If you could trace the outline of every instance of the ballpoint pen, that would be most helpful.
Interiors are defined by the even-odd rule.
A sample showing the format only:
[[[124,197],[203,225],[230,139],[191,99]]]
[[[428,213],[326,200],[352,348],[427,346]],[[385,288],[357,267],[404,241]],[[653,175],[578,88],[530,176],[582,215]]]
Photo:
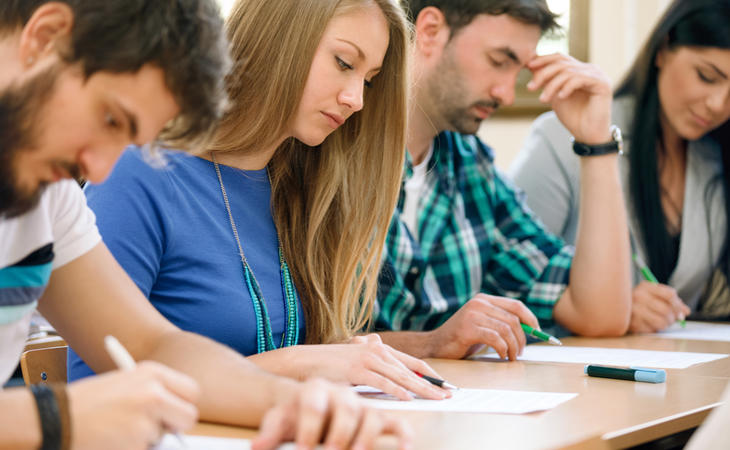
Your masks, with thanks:
[[[556,345],[562,345],[561,341],[555,337],[548,334],[542,331],[525,324],[521,324],[522,328],[526,334],[534,337],[543,341]]]
[[[113,336],[108,335],[104,339],[105,349],[111,358],[120,370],[127,371],[132,370],[137,366],[133,358],[120,342]],[[180,443],[183,448],[188,448],[188,447],[181,434],[174,432],[173,434]]]
[[[657,285],[658,281],[654,275],[638,254],[639,253],[634,253],[632,258],[645,280],[646,280]],[[680,313],[678,321],[683,329],[686,327],[686,320],[683,314]]]
[[[459,388],[448,382],[437,378],[422,374],[418,372],[414,372],[415,374],[429,382],[434,385],[440,387],[454,390],[458,390]]]

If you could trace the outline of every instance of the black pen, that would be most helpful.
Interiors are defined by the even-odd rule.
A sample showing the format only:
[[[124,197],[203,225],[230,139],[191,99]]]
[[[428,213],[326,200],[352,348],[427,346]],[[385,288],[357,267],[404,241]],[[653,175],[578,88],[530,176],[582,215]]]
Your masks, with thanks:
[[[436,386],[440,387],[454,390],[458,390],[459,388],[447,382],[447,381],[425,375],[414,371],[415,374]]]

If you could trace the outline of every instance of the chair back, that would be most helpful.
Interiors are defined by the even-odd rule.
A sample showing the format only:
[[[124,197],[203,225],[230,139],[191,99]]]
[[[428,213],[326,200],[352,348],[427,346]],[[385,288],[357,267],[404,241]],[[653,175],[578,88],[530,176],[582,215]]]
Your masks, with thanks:
[[[65,344],[61,346],[57,346],[37,348],[24,351],[21,357],[21,369],[24,381],[26,385],[44,383],[67,382],[66,361],[68,348]]]

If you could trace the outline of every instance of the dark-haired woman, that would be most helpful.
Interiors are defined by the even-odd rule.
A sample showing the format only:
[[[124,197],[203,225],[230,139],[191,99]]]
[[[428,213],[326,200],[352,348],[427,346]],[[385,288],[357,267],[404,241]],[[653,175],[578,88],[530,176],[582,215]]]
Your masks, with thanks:
[[[621,166],[629,215],[633,250],[657,278],[658,284],[646,281],[636,266],[630,332],[655,332],[688,315],[699,318],[720,319],[730,318],[730,292],[726,286],[730,264],[728,217],[730,210],[730,4],[730,0],[676,0],[653,31],[626,78],[617,89],[612,118],[625,132],[625,156]],[[572,153],[569,134],[551,112],[536,121],[522,151],[511,170],[515,183],[527,192],[529,204],[550,229],[569,242],[574,241],[578,225],[579,166]]]

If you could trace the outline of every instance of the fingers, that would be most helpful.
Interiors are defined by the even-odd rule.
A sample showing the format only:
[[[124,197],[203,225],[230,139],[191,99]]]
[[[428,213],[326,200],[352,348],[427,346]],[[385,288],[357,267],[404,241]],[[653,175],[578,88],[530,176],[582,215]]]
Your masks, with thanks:
[[[369,370],[368,379],[380,385],[371,385],[379,388],[387,393],[391,393],[402,400],[412,400],[411,395],[407,392],[401,393],[404,388],[423,398],[439,400],[444,399],[449,393],[445,390],[435,386],[419,376],[412,370],[398,360],[393,354],[395,350],[381,344],[380,348],[372,349],[367,356],[366,369]]]
[[[560,54],[552,54],[554,55],[540,56],[527,63],[528,68],[533,71],[533,78],[527,85],[528,89],[533,90],[543,88],[543,92],[540,97],[540,101],[551,103],[556,99],[565,99],[577,91],[583,89],[600,93],[610,93],[610,84],[604,75],[592,65],[581,62],[569,56]]]
[[[385,417],[379,412],[372,410],[366,410],[362,420],[360,429],[352,444],[352,450],[361,450],[373,448],[377,437],[382,434],[392,434],[397,436],[400,443],[399,449],[410,449],[413,444],[413,433],[411,429],[403,420],[391,417]]]
[[[536,318],[522,302],[512,299],[487,296],[480,294],[481,298],[488,301],[492,308],[488,308],[486,312],[489,317],[483,326],[496,330],[502,339],[508,344],[507,353],[510,360],[515,360],[518,355],[522,353],[526,344],[526,337],[520,323],[524,323],[539,329],[539,324]]]
[[[494,349],[502,359],[508,359],[510,354],[510,348],[506,340],[498,333],[494,329],[481,327],[475,330],[478,335],[481,342],[483,342]]]
[[[257,437],[252,442],[252,450],[258,450],[273,449],[280,443],[293,438],[294,431],[293,424],[292,415],[286,412],[291,409],[288,406],[282,405],[269,410],[263,418]]]
[[[302,388],[292,400],[271,410],[263,419],[259,434],[252,443],[252,448],[256,450],[274,448],[294,435],[297,448],[313,448],[324,439],[325,448],[372,448],[377,437],[384,433],[396,434],[401,443],[401,448],[409,448],[412,441],[412,430],[399,419],[388,419],[379,412],[366,407],[360,398],[349,389],[336,386],[318,379],[312,379],[305,383]]]
[[[366,335],[365,339],[368,343],[360,348],[359,363],[354,368],[355,373],[349,378],[356,384],[366,384],[380,389],[384,392],[393,395],[402,400],[411,400],[410,391],[423,398],[439,400],[451,395],[448,391],[433,385],[416,374],[416,372],[439,378],[441,377],[426,363],[396,350],[383,343],[378,335]]]
[[[142,362],[134,371],[138,371],[143,379],[139,383],[139,390],[149,403],[154,407],[154,411],[150,411],[165,428],[172,431],[182,431],[192,428],[198,420],[198,410],[192,401],[198,397],[199,389],[196,382],[187,376],[156,363]]]
[[[361,422],[364,407],[355,395],[346,395],[344,396],[332,396],[331,401],[333,412],[331,421],[325,442],[325,448],[336,448],[341,449],[348,448],[359,427],[362,432]],[[379,435],[381,430],[380,425],[375,429],[371,430],[373,439]]]
[[[180,372],[176,371],[156,362],[146,361],[142,361],[137,366],[136,370],[150,373],[170,391],[181,398],[192,403],[197,402],[200,395],[200,389],[198,383],[192,378]]]
[[[329,402],[328,390],[322,381],[314,379],[307,382],[300,396],[297,420],[296,440],[297,445],[307,448],[313,448],[319,441],[328,418]]]
[[[676,321],[684,318],[690,313],[690,309],[686,306],[678,296],[675,289],[666,285],[644,281],[635,287],[632,293],[634,306],[632,307],[650,329],[644,332],[655,332],[666,328]]]

